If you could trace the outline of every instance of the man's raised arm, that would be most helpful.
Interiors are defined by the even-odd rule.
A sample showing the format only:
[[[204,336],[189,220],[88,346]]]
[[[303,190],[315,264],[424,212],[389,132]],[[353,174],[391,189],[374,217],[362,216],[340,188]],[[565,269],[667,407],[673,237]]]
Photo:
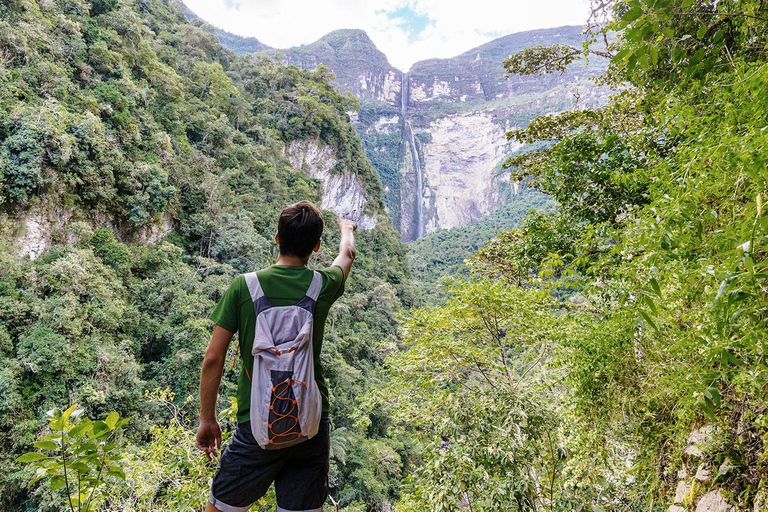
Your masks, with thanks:
[[[339,254],[334,261],[332,265],[339,265],[343,270],[346,278],[349,274],[356,255],[354,233],[357,228],[357,224],[351,220],[345,219],[340,214],[339,219],[339,227],[341,235],[341,239],[339,247]]]

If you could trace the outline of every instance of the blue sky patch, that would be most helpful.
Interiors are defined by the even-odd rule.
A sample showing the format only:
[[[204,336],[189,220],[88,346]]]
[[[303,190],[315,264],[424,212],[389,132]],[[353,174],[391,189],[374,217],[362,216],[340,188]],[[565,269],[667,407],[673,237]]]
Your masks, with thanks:
[[[486,31],[478,29],[476,29],[475,32],[480,35],[487,38],[492,39],[494,39],[502,37],[509,34],[507,33],[509,32],[501,31]]]
[[[403,20],[397,25],[407,33],[409,42],[414,42],[423,31],[430,25],[434,25],[435,22],[427,15],[420,15],[413,10],[410,6],[405,6],[396,10],[386,12],[387,17],[391,20]]]

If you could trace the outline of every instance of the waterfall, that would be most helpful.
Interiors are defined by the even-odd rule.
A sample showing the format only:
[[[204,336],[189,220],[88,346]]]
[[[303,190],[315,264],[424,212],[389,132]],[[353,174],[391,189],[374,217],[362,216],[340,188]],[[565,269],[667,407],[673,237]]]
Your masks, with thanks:
[[[415,143],[415,139],[412,127],[410,122],[406,122],[407,128],[410,135],[410,144],[412,152],[415,171],[416,171],[416,206],[415,210],[416,224],[416,229],[415,238],[417,239],[424,236],[424,229],[422,205],[423,195],[423,181],[422,170],[417,148]]]
[[[409,143],[413,159],[416,176],[416,199],[414,217],[415,215],[416,225],[415,239],[423,237],[425,233],[424,232],[423,207],[422,203],[423,199],[423,178],[420,160],[411,123],[406,120],[406,112],[408,100],[408,78],[406,73],[403,72],[401,86],[401,113],[403,120],[403,140]]]
[[[407,104],[407,92],[408,82],[407,73],[403,73],[401,80],[401,114],[404,120]]]

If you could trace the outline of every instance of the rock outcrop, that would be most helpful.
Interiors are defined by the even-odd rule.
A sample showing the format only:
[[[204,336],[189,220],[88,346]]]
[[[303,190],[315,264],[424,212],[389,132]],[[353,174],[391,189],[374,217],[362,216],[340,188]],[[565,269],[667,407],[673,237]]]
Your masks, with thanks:
[[[35,259],[47,252],[55,242],[73,244],[79,242],[79,237],[70,227],[80,219],[87,219],[87,222],[79,220],[90,229],[101,228],[116,229],[111,219],[101,214],[89,215],[85,212],[68,209],[48,200],[43,200],[17,219],[12,219],[7,216],[0,217],[0,239],[10,240],[14,247],[18,256]],[[174,221],[169,212],[165,214],[138,228],[128,231],[117,229],[121,237],[129,239],[138,244],[154,246],[174,230]]]
[[[356,221],[361,229],[369,229],[376,226],[376,218],[369,212],[368,203],[363,186],[354,174],[344,170],[340,171],[336,169],[338,162],[333,148],[316,140],[301,141],[297,140],[287,145],[285,151],[286,155],[293,166],[321,182],[321,207]]]
[[[478,112],[444,117],[431,122],[428,127],[431,140],[423,145],[425,186],[422,200],[426,205],[425,221],[427,233],[439,228],[461,226],[487,215],[505,202],[500,193],[499,182],[508,181],[506,173],[497,174],[493,172],[514,147],[506,140],[505,129],[494,122],[488,113]]]
[[[673,504],[668,508],[668,512],[684,512],[689,509],[698,512],[736,512],[737,508],[730,504],[714,484],[711,465],[705,460],[705,456],[712,443],[717,432],[713,426],[705,426],[692,431],[688,438],[686,446],[683,451],[683,467],[677,474],[678,480]]]

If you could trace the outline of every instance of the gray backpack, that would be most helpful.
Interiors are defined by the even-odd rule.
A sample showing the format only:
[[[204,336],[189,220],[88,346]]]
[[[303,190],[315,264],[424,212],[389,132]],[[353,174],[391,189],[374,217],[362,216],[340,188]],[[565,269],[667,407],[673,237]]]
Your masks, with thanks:
[[[318,431],[322,408],[321,396],[315,380],[313,349],[313,316],[316,303],[322,287],[322,275],[315,271],[312,281],[304,297],[294,305],[280,307],[273,305],[264,294],[256,273],[249,273],[244,275],[255,309],[256,321],[252,352],[254,359],[251,377],[251,392],[250,415],[252,434],[259,445],[265,449],[278,449],[294,445],[313,437]]]

